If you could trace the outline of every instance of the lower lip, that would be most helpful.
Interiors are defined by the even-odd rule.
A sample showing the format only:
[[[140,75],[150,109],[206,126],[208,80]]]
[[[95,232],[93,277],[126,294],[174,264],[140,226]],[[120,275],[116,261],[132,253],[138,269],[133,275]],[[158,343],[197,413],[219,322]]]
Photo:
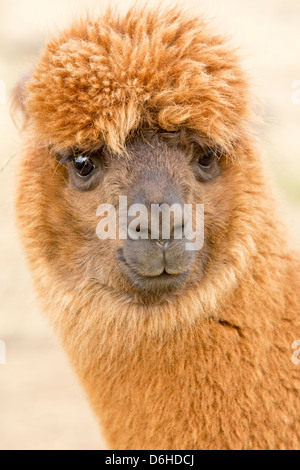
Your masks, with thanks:
[[[178,274],[169,274],[164,271],[158,276],[144,276],[133,270],[129,264],[126,261],[122,253],[120,253],[120,260],[125,269],[124,270],[127,277],[132,284],[139,289],[143,291],[149,290],[149,291],[157,289],[162,290],[165,288],[167,290],[173,290],[180,287],[187,279],[189,274],[189,271]]]

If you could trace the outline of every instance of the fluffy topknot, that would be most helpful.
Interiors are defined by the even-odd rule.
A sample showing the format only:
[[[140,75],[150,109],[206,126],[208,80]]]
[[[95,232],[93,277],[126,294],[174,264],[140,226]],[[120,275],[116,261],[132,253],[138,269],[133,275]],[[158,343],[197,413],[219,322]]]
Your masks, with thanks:
[[[243,118],[247,122],[248,112],[247,83],[239,67],[236,56],[224,43],[224,39],[208,32],[204,21],[190,18],[176,9],[166,12],[144,12],[142,16],[136,9],[131,9],[123,19],[110,11],[97,20],[82,21],[49,42],[28,84],[26,106],[38,134],[45,142],[59,148],[73,147],[90,148],[104,141],[116,153],[121,150],[130,131],[141,126],[174,130],[181,126],[188,127],[213,139],[226,148],[239,139],[243,128]]]

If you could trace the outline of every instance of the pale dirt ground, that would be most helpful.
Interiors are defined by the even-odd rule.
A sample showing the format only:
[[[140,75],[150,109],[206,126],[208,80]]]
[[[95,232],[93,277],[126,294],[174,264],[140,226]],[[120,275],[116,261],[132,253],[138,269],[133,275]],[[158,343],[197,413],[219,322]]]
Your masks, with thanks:
[[[18,161],[15,156],[0,174],[0,296],[0,340],[5,341],[7,348],[7,365],[0,365],[0,449],[99,449],[104,448],[96,423],[65,357],[36,305],[28,272],[25,266],[14,226],[13,209],[13,173]],[[233,36],[237,45],[242,45],[242,54],[246,57],[245,65],[254,77],[254,90],[263,101],[266,126],[261,131],[266,154],[281,189],[283,203],[291,228],[293,243],[300,248],[300,106],[292,103],[292,83],[300,78],[300,0],[208,0],[201,2],[201,9],[215,19],[217,27]],[[90,2],[58,0],[0,0],[0,79],[6,83],[8,95],[19,76],[28,70],[43,41],[49,34],[69,21],[73,14],[83,10]],[[18,150],[19,138],[10,120],[8,104],[0,106],[0,134],[1,138],[0,167]],[[195,11],[200,3],[188,0],[183,3]],[[122,9],[128,2],[118,2]]]

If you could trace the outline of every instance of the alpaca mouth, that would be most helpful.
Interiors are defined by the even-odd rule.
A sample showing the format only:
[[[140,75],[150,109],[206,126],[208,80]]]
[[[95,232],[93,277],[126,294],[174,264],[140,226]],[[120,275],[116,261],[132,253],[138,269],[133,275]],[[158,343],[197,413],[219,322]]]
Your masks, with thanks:
[[[167,292],[171,292],[181,287],[185,283],[189,276],[189,270],[180,273],[172,274],[168,273],[165,268],[160,274],[152,275],[143,275],[131,266],[129,264],[126,260],[124,256],[123,250],[119,250],[118,256],[123,273],[134,288],[143,293],[156,294]]]

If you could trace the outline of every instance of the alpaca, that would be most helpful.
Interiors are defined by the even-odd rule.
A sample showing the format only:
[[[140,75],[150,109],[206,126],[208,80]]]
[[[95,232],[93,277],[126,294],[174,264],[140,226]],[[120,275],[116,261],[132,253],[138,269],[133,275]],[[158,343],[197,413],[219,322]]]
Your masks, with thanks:
[[[277,207],[277,198],[251,127],[254,119],[247,78],[241,69],[238,57],[222,37],[213,33],[205,21],[176,9],[165,11],[142,11],[135,7],[122,17],[108,10],[101,18],[81,20],[49,41],[21,93],[25,119],[17,182],[16,209],[18,227],[35,284],[37,295],[83,386],[110,449],[297,449],[300,445],[300,368],[292,359],[294,342],[300,338],[299,320],[300,256],[290,251]],[[176,240],[174,223],[169,239],[99,239],[96,234],[98,205],[111,204],[118,213],[120,196],[126,196],[131,204],[204,204],[205,235],[203,249],[187,252],[184,240]]]

